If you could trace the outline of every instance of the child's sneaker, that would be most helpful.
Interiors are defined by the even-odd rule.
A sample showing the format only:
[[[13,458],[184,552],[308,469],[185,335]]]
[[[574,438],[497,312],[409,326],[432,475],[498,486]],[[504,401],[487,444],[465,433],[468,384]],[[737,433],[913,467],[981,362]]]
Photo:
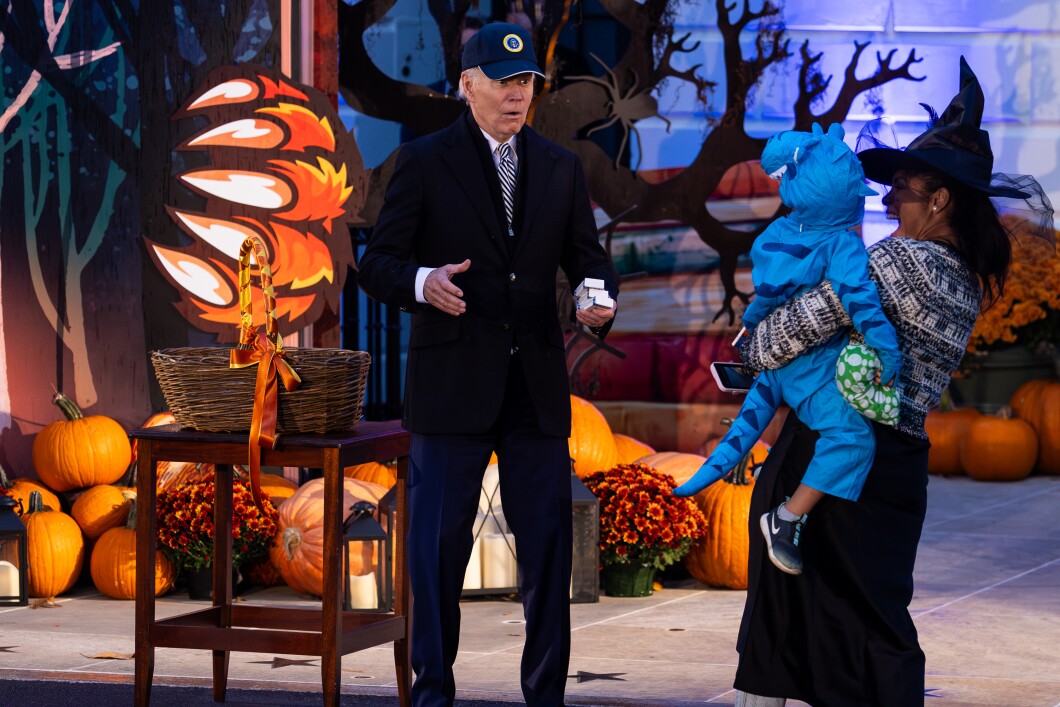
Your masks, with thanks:
[[[761,516],[760,525],[767,544],[769,558],[777,568],[786,573],[794,575],[801,574],[803,566],[801,552],[798,546],[802,527],[807,518],[806,514],[793,521],[782,520],[778,513],[779,506]]]

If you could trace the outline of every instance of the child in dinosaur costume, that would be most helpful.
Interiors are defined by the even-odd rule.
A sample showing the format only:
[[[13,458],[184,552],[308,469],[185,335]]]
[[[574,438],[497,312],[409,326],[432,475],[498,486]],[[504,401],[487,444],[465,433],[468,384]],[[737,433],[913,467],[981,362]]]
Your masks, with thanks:
[[[761,157],[762,168],[780,183],[780,198],[793,212],[776,220],[757,238],[751,251],[755,297],[743,316],[744,327],[751,331],[772,309],[828,279],[857,329],[882,362],[880,378],[885,384],[896,380],[901,362],[895,331],[883,313],[876,287],[868,275],[868,258],[861,237],[853,230],[864,217],[864,196],[877,193],[866,187],[861,163],[843,140],[843,127],[833,124],[826,133],[815,123],[811,132],[788,131],[772,136]],[[726,475],[750,449],[772,419],[779,405],[784,401],[805,424],[820,433],[813,459],[798,490],[789,500],[760,519],[772,562],[788,574],[800,574],[802,566],[798,538],[807,513],[825,493],[856,501],[874,458],[875,444],[870,424],[841,394],[836,382],[837,362],[849,336],[843,331],[827,344],[815,348],[778,370],[759,373],[728,433],[693,478],[675,489],[676,495],[691,496]]]

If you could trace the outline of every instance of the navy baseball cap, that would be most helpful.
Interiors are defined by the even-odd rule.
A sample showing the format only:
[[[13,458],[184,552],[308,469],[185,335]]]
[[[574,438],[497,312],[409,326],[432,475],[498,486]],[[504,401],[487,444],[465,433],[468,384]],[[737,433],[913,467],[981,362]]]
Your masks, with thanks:
[[[489,79],[499,80],[523,73],[533,73],[543,77],[544,75],[537,65],[530,33],[516,24],[495,22],[485,25],[466,42],[462,55],[462,70],[479,67]]]

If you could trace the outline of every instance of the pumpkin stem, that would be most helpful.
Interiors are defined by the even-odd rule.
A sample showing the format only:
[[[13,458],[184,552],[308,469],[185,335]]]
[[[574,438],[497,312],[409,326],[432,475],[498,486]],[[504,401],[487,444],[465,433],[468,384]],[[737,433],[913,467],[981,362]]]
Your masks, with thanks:
[[[127,498],[130,504],[130,512],[125,527],[129,529],[136,530],[137,506],[135,494],[131,498]]]
[[[67,420],[76,420],[84,417],[83,413],[73,400],[71,400],[60,392],[56,391],[53,396],[51,402],[60,408]]]
[[[45,511],[46,509],[43,502],[42,494],[36,490],[30,492],[29,503],[29,508],[27,513],[32,513]]]
[[[296,528],[290,527],[285,529],[282,535],[282,541],[288,561],[294,560],[293,550],[301,544],[301,534]]]
[[[0,488],[9,489],[13,486],[13,482],[8,477],[5,470],[0,463]]]

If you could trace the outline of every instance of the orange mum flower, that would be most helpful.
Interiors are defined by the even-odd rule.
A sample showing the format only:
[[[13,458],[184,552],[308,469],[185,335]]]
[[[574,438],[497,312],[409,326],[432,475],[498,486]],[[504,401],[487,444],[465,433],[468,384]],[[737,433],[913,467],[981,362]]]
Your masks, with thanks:
[[[582,480],[600,502],[600,547],[602,564],[638,564],[662,569],[683,557],[691,548],[695,540],[705,535],[706,519],[693,500],[674,496],[671,490],[677,485],[672,477],[647,466],[633,463],[594,473]]]

